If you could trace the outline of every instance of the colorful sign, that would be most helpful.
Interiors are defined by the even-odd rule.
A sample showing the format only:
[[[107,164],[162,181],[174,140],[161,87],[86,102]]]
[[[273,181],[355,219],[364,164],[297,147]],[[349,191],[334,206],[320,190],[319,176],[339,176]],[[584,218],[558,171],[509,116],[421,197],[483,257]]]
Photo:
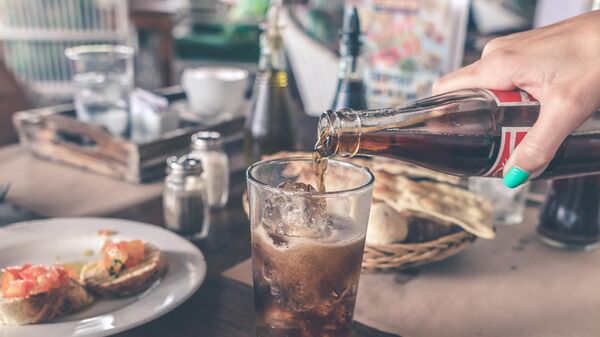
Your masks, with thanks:
[[[468,0],[366,0],[361,3],[360,9],[361,21],[364,33],[368,63],[366,78],[369,104],[373,108],[387,106],[400,105],[416,99],[430,96],[432,83],[443,74],[459,67],[462,61],[468,6]]]

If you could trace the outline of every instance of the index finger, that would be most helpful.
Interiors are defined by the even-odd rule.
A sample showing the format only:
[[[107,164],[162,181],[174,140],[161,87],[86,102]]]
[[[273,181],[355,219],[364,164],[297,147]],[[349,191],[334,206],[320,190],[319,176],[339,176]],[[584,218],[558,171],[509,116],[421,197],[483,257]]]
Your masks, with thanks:
[[[515,69],[507,65],[512,61],[504,60],[502,56],[493,54],[497,54],[500,52],[496,52],[477,61],[472,64],[457,70],[444,76],[436,81],[433,86],[432,91],[434,95],[457,90],[471,88],[487,88],[503,90],[511,90],[516,88],[511,79],[511,74],[506,69]]]

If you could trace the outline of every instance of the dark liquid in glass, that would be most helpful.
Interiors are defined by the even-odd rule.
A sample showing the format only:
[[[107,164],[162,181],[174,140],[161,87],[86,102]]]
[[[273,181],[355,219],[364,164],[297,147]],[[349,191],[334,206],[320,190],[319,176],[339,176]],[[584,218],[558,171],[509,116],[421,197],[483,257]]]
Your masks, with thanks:
[[[333,218],[331,225],[332,235],[321,239],[285,236],[271,232],[262,225],[252,231],[253,274],[258,337],[319,337],[323,336],[340,337],[349,337],[354,310],[362,259],[365,235],[348,229],[359,227],[348,223],[349,220]]]

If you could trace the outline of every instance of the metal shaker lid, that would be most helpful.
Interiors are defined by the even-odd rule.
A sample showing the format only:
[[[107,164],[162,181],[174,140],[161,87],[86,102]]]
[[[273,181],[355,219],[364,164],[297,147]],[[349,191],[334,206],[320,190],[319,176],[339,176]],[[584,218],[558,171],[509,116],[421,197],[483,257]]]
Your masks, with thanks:
[[[167,159],[167,174],[193,175],[198,175],[203,172],[202,161],[198,158],[192,157],[187,154],[179,157],[175,156],[172,156]]]
[[[192,149],[204,150],[209,149],[214,149],[222,147],[223,141],[219,132],[211,131],[201,131],[196,133],[191,136]]]

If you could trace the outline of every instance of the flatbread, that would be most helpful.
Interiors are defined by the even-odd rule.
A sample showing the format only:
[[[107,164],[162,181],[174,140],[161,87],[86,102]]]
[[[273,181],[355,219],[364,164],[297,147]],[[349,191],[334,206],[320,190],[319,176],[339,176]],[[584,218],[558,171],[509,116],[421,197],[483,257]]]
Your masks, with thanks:
[[[443,223],[458,225],[466,231],[479,237],[491,240],[495,235],[493,224],[493,208],[491,202],[457,186],[431,181],[414,181],[404,176],[376,175],[376,180],[382,178],[375,186],[373,198],[383,201],[400,213],[408,211],[425,218],[435,219]]]

